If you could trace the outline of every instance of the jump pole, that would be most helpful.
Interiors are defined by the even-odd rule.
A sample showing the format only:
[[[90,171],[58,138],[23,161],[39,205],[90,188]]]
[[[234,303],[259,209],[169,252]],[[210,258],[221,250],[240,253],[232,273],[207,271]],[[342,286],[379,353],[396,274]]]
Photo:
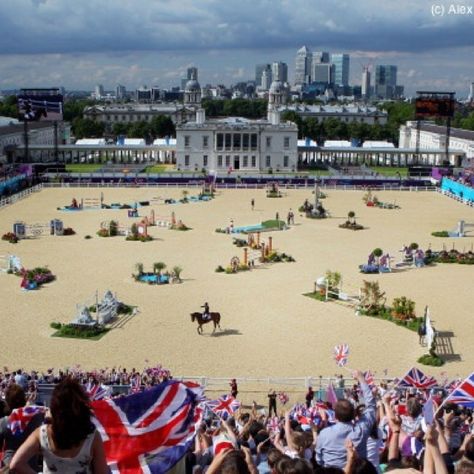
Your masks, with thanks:
[[[248,248],[246,247],[244,247],[244,256],[243,261],[244,259],[244,265],[247,265],[248,263]]]

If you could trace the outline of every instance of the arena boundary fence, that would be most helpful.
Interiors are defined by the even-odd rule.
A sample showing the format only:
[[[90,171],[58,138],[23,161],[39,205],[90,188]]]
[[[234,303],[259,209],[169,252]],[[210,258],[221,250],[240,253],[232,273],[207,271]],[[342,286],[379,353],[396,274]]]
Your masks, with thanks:
[[[7,206],[15,203],[18,201],[30,196],[34,193],[41,191],[43,188],[43,184],[39,184],[29,188],[25,189],[18,193],[12,195],[8,197],[0,199],[0,209]]]
[[[50,183],[46,182],[41,185],[45,188],[202,188],[202,183],[197,183],[193,182],[189,183],[151,183],[147,182],[137,183],[95,183],[91,182],[63,183]],[[383,185],[366,186],[360,185],[339,185],[321,184],[319,189],[330,190],[346,190],[367,191],[368,188],[378,191],[403,191],[407,192],[430,191],[436,191],[437,189],[435,185],[409,186]],[[218,189],[266,189],[266,183],[257,184],[239,183],[216,183],[215,187]],[[280,184],[280,189],[290,190],[293,189],[314,189],[314,184],[309,183],[303,184]]]
[[[354,379],[346,377],[344,377],[344,388],[339,388],[338,383],[339,379],[335,377],[329,377],[315,376],[290,378],[272,377],[225,377],[220,378],[201,376],[175,376],[172,380],[185,381],[192,381],[198,383],[208,392],[215,394],[222,394],[230,392],[229,385],[231,378],[235,378],[239,388],[239,392],[243,394],[267,394],[270,388],[278,392],[298,393],[302,396],[310,386],[314,389],[316,399],[317,397],[325,400],[326,392],[331,382],[339,399],[343,397],[345,389],[350,389],[354,383]],[[55,384],[38,384],[38,402],[48,405]],[[113,394],[128,394],[130,390],[130,385],[119,385],[111,384]],[[387,376],[383,378],[374,378],[374,383],[389,382],[395,378]]]

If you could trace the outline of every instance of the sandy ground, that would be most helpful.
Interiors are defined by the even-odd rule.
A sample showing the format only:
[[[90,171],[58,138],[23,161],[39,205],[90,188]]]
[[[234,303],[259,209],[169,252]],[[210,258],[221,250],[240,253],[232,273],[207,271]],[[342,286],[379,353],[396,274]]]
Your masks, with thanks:
[[[343,342],[350,344],[350,367],[375,370],[381,375],[385,368],[391,376],[402,376],[427,349],[419,346],[417,334],[385,321],[355,316],[354,311],[341,304],[319,302],[302,295],[312,290],[314,280],[330,269],[342,272],[344,291],[355,294],[364,277],[357,269],[373,248],[380,247],[399,258],[402,245],[415,241],[425,248],[430,242],[435,250],[445,244],[468,250],[474,243],[474,237],[459,239],[436,239],[429,234],[434,230],[453,229],[460,218],[474,223],[474,210],[436,193],[396,192],[376,193],[382,201],[396,201],[403,209],[389,210],[366,208],[362,201],[362,192],[329,191],[324,204],[335,217],[322,221],[307,220],[296,211],[296,224],[290,230],[272,233],[276,249],[293,255],[297,263],[280,263],[233,275],[214,273],[218,264],[226,266],[234,255],[242,258],[243,250],[231,245],[232,236],[215,233],[215,228],[227,226],[232,217],[236,226],[254,224],[297,209],[306,197],[312,200],[311,190],[290,190],[282,199],[267,199],[264,190],[225,190],[214,201],[176,205],[152,204],[157,215],[169,216],[172,210],[193,231],[177,232],[153,226],[150,233],[157,239],[150,243],[128,242],[122,237],[100,238],[95,235],[101,221],[116,218],[122,224],[132,224],[125,210],[92,210],[74,213],[56,211],[57,207],[70,203],[73,197],[99,197],[101,189],[48,189],[0,211],[0,232],[8,232],[16,219],[29,223],[48,222],[52,218],[61,218],[78,233],[74,236],[60,237],[45,235],[13,245],[0,240],[0,255],[12,253],[19,256],[26,267],[48,265],[57,276],[57,280],[37,291],[23,292],[17,277],[0,273],[0,366],[32,368],[66,367],[78,364],[86,368],[110,366],[142,367],[145,361],[161,363],[177,375],[221,377],[279,377],[330,376],[339,371],[332,358],[333,346]],[[430,374],[468,375],[474,368],[474,317],[472,306],[474,266],[438,265],[433,267],[365,277],[378,280],[390,299],[403,295],[415,300],[419,316],[428,304],[436,327],[442,334],[450,360],[442,369],[426,368]],[[75,315],[76,304],[91,300],[97,289],[102,293],[108,289],[116,292],[120,300],[139,307],[140,313],[98,341],[52,338],[51,321],[69,322]],[[156,286],[136,283],[131,277],[135,264],[141,261],[151,272],[153,263],[158,261],[183,267],[183,284]],[[105,202],[130,202],[158,197],[181,197],[181,189],[142,188],[138,189],[104,189]],[[199,310],[205,300],[222,315],[222,331],[211,337],[211,328],[207,326],[202,337],[198,335],[189,313]],[[359,222],[369,229],[357,232],[339,229],[338,225],[351,209],[355,211]],[[251,197],[256,201],[255,211],[250,208]],[[94,236],[89,240],[83,239],[86,234]]]

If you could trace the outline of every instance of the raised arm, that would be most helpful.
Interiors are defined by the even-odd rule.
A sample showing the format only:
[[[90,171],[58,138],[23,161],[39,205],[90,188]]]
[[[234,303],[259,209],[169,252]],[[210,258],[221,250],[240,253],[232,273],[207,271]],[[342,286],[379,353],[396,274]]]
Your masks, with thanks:
[[[362,392],[366,407],[365,411],[364,416],[368,425],[372,427],[376,419],[376,401],[371,389],[368,385],[362,372],[358,370],[353,372],[353,377],[359,382]]]
[[[426,450],[428,455],[431,456],[432,462],[432,466],[429,466],[430,462],[428,462],[428,466],[425,465],[424,474],[448,474],[448,471],[442,455],[439,448],[438,441],[438,432],[434,426],[428,426],[426,434]],[[431,470],[427,469],[431,468]]]

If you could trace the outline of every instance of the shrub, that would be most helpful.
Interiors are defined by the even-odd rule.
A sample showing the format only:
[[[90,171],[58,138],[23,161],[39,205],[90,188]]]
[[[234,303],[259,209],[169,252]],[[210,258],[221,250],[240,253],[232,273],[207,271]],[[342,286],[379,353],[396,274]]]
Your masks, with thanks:
[[[419,363],[425,365],[438,367],[444,365],[444,360],[439,357],[439,356],[435,354],[434,355],[428,354],[424,354],[426,355],[421,356],[418,360]]]
[[[410,247],[411,250],[416,250],[420,247],[419,246],[417,243],[413,242],[414,243],[411,243],[409,247]]]
[[[15,233],[11,232],[7,232],[9,233],[5,233],[2,237],[2,240],[7,241],[10,243],[14,244],[18,243],[19,240]]]
[[[112,236],[116,236],[118,233],[118,222],[114,220],[111,220],[109,224],[109,234],[112,238]]]
[[[411,300],[408,299],[404,296],[393,299],[392,308],[392,313],[395,319],[398,319],[404,321],[415,318],[415,303]]]
[[[445,230],[441,231],[436,231],[431,233],[431,235],[437,237],[441,237],[445,238],[449,237],[449,232]]]
[[[220,264],[215,270],[215,272],[222,273],[220,272],[224,272],[226,271]]]
[[[104,228],[101,228],[98,232],[97,230],[97,235],[101,237],[108,237],[110,236],[109,232],[110,231]]]
[[[68,227],[69,228],[64,228],[63,233],[64,236],[73,235],[77,234],[76,233],[72,228]]]
[[[383,254],[383,250],[380,248],[375,248],[373,251],[374,256],[377,257],[381,257]]]
[[[226,274],[230,274],[234,273],[234,271],[232,267],[229,266],[225,268],[225,272]]]
[[[85,234],[84,239],[92,239],[92,236],[90,235],[86,235]]]

